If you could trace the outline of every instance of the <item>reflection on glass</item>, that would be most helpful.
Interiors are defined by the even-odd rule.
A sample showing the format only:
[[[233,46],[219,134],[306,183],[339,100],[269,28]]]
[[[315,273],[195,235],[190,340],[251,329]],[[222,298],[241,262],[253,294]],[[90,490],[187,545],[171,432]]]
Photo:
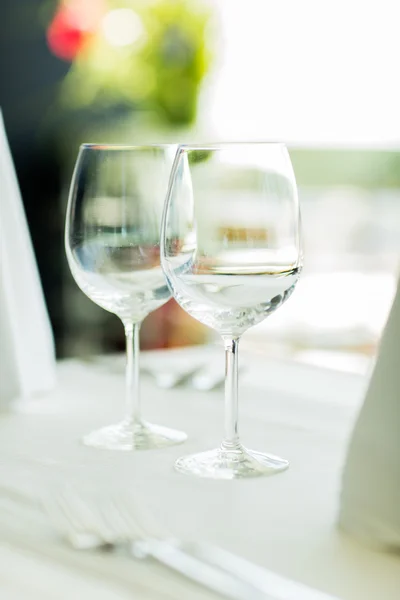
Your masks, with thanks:
[[[65,240],[68,262],[75,280],[84,293],[95,303],[118,316],[125,326],[127,353],[126,384],[126,417],[121,423],[105,427],[86,436],[83,443],[91,446],[123,450],[155,448],[181,442],[187,437],[184,433],[148,423],[141,418],[139,396],[139,336],[140,324],[147,315],[165,303],[171,297],[160,264],[159,233],[162,210],[173,154],[173,147],[167,146],[136,147],[85,145],[80,149],[72,181],[67,215]]]
[[[188,313],[220,334],[224,340],[226,353],[226,400],[225,437],[219,449],[179,459],[176,464],[178,470],[208,477],[231,478],[269,474],[285,469],[289,465],[286,460],[245,449],[240,443],[238,433],[237,354],[239,339],[246,330],[260,322],[277,309],[289,298],[298,280],[302,265],[300,233],[300,218],[295,181],[288,153],[282,144],[232,144],[204,147],[180,146],[174,163],[162,228],[162,265],[175,298]]]

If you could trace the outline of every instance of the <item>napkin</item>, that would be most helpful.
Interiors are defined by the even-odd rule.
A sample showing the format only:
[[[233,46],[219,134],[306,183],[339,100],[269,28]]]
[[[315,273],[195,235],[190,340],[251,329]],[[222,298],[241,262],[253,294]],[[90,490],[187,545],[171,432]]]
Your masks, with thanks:
[[[363,406],[357,419],[351,439],[343,474],[339,525],[342,529],[369,544],[383,549],[400,551],[400,360],[400,280],[395,298],[383,335],[380,348]]]
[[[54,342],[47,312],[18,184],[4,126],[2,115],[0,110],[0,410],[10,406],[10,401],[17,397],[24,397],[51,389],[55,383],[55,363]]]

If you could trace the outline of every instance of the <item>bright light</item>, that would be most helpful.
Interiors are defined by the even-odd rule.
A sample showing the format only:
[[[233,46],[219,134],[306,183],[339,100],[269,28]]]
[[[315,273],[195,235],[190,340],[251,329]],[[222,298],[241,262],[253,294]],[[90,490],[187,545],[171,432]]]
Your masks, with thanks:
[[[114,46],[126,46],[134,43],[143,35],[144,31],[143,23],[138,15],[133,10],[121,8],[109,11],[104,17],[102,24],[104,34],[108,42]]]
[[[332,2],[317,0],[246,0],[244,11],[242,0],[214,0],[213,4],[219,12],[220,23],[218,61],[204,88],[201,116],[207,135],[209,127],[215,139],[236,140],[285,140],[292,143],[315,145],[400,147],[400,125],[398,114],[400,103],[400,87],[397,76],[400,41],[398,33],[398,0],[336,0]]]

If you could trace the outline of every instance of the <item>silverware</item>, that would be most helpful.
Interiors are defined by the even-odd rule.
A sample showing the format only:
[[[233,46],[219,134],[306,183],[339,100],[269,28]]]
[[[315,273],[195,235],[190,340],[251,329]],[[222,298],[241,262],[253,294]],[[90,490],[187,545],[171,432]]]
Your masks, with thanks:
[[[208,365],[196,371],[189,380],[189,385],[197,391],[210,391],[224,385],[225,377],[224,369],[218,368],[219,366]],[[245,370],[244,367],[239,367],[239,373],[241,373]]]
[[[90,503],[75,491],[70,488],[45,500],[44,506],[55,527],[76,550],[99,550],[124,552],[139,560],[154,560],[193,581],[231,600],[336,600],[322,593],[287,579],[251,563],[240,557],[210,544],[199,542],[184,542],[173,538],[156,523],[152,515],[139,506],[136,499],[129,497],[122,502],[120,498],[92,498]]]
[[[100,502],[97,498],[94,504],[87,502],[70,489],[44,501],[45,508],[55,527],[76,550],[90,550],[101,549],[109,551],[121,551],[141,560],[152,559],[226,598],[234,600],[277,600],[272,596],[268,595],[229,569],[227,564],[231,555],[224,556],[214,548],[205,544],[187,543],[168,537],[156,537],[156,534],[164,533],[154,526],[154,521],[149,526],[149,514],[145,515],[141,509],[140,519],[137,518],[137,504],[133,510],[121,510],[121,503],[111,499]],[[219,561],[215,562],[215,557],[219,557]],[[210,556],[214,556],[214,560],[210,560]]]
[[[224,369],[217,365],[201,363],[190,367],[183,371],[172,370],[159,370],[147,368],[142,371],[153,377],[157,386],[164,389],[171,389],[185,385],[198,391],[211,391],[224,385],[225,378]],[[238,372],[242,373],[246,367],[240,367]]]
[[[144,368],[143,372],[153,377],[157,386],[163,389],[171,389],[190,382],[192,378],[196,376],[197,373],[203,369],[203,363],[201,363],[180,371],[172,369],[167,370],[165,369],[156,369]]]
[[[211,391],[223,386],[225,377],[223,365],[219,363],[216,365],[208,363],[203,360],[184,368],[181,367],[175,363],[171,366],[153,367],[146,364],[141,367],[141,372],[146,375],[152,378],[157,386],[162,389],[171,389],[185,385],[199,391]],[[119,359],[120,357],[110,356],[101,356],[99,357],[87,357],[83,359],[85,362],[106,368],[113,373],[123,373],[123,364]],[[244,367],[240,367],[241,373]]]

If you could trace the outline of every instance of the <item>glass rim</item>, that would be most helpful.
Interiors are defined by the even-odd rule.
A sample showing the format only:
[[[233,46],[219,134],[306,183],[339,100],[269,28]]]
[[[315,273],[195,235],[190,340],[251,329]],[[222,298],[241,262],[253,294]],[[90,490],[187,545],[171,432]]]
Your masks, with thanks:
[[[132,150],[155,149],[164,149],[176,147],[180,145],[177,143],[170,143],[136,144],[110,143],[83,143],[78,147],[82,150]]]
[[[193,143],[195,144],[184,143],[178,144],[178,150],[207,150],[218,150],[238,146],[236,147],[257,146],[265,146],[287,148],[286,142],[274,141],[265,141],[259,140],[257,141],[233,141],[223,142],[201,143]]]

